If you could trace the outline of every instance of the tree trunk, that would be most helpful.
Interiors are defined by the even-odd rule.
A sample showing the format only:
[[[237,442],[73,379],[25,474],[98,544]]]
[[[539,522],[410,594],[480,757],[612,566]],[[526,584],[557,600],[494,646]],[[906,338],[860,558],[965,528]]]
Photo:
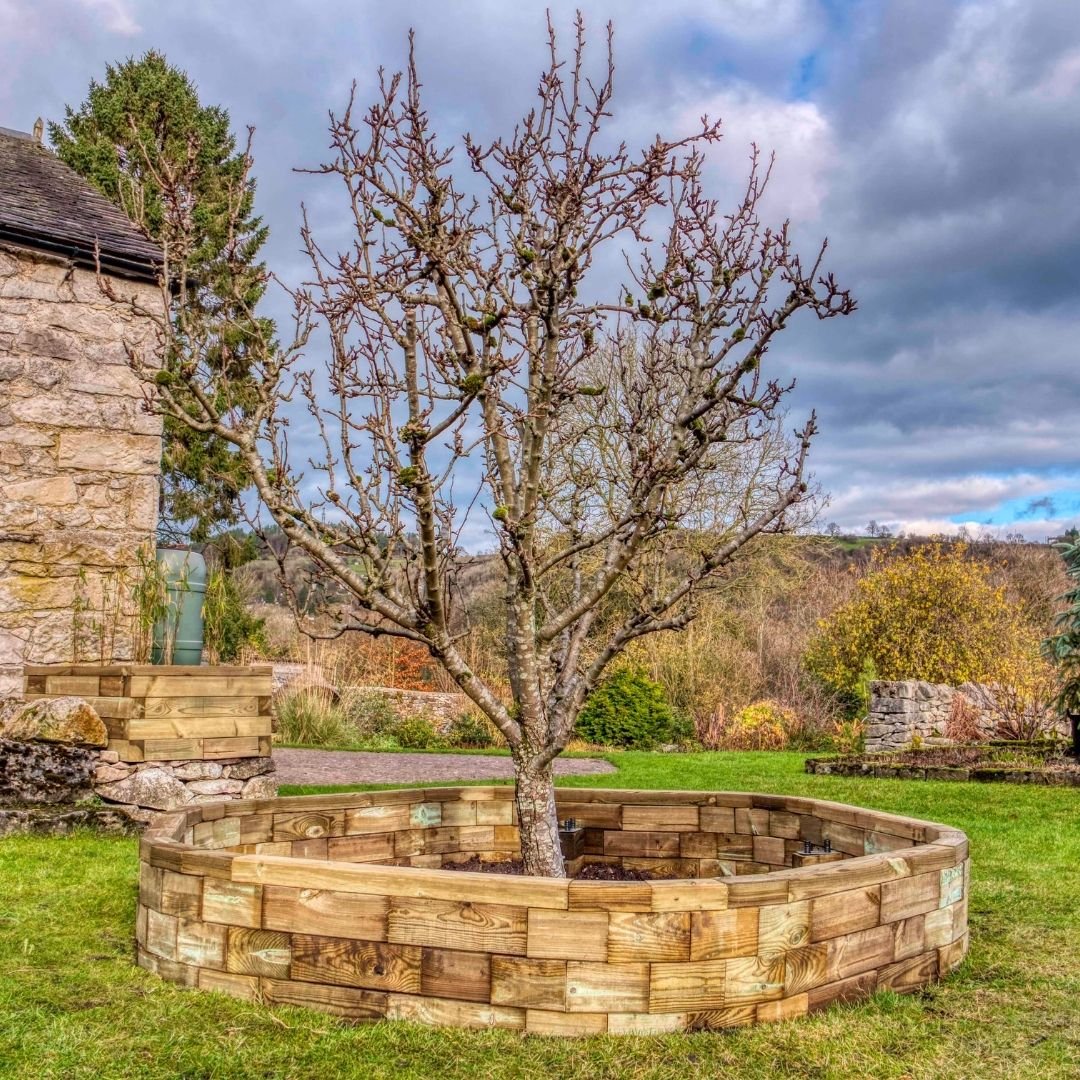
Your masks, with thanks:
[[[520,846],[526,874],[549,877],[565,877],[565,866],[562,854],[554,792],[552,763],[537,767],[535,759],[515,758],[515,795],[520,833]]]

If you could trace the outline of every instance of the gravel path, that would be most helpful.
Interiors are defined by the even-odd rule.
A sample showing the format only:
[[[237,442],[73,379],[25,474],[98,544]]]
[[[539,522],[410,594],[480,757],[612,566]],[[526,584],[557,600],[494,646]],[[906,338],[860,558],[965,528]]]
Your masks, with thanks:
[[[273,754],[279,784],[308,784],[399,783],[433,781],[508,779],[513,776],[512,760],[506,756],[419,753],[332,751],[304,749],[274,749]],[[554,762],[556,775],[599,775],[618,771],[610,763],[597,759],[559,758]]]

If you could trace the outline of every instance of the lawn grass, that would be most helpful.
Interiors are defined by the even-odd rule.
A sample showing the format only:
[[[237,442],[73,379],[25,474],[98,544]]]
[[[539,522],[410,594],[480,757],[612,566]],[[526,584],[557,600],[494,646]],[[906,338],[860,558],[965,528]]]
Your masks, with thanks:
[[[970,906],[972,952],[961,969],[942,983],[905,998],[885,992],[860,1005],[836,1008],[806,1019],[724,1033],[558,1040],[494,1031],[468,1032],[391,1022],[353,1028],[316,1012],[286,1007],[272,1009],[168,985],[132,965],[136,867],[135,841],[86,834],[60,839],[12,838],[0,842],[0,1076],[26,1078],[303,1077],[592,1078],[620,1077],[861,1078],[908,1080],[1075,1077],[1080,1074],[1080,791],[1016,786],[820,777],[803,774],[801,754],[747,753],[675,755],[622,753],[610,755],[619,775],[565,778],[566,786],[759,790],[823,797],[950,823],[968,832],[975,864]]]

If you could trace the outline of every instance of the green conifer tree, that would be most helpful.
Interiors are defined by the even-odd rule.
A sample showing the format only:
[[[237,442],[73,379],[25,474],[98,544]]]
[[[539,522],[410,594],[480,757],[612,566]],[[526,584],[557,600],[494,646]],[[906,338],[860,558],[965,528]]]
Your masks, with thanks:
[[[256,321],[272,336],[273,323],[254,313],[265,287],[266,269],[257,257],[269,231],[254,211],[254,181],[249,179],[247,149],[238,146],[225,109],[201,104],[194,83],[159,52],[154,51],[107,67],[104,82],[92,81],[85,101],[77,108],[66,107],[64,123],[49,123],[50,140],[61,159],[127,212],[149,237],[182,256],[188,275],[183,291],[172,291],[172,303],[189,305],[225,329],[217,355],[205,359],[225,371],[232,389],[230,407],[243,409],[247,376],[246,345]],[[162,464],[161,531],[199,541],[236,522],[239,496],[248,485],[247,471],[226,442],[167,417]],[[185,208],[163,206],[161,178],[166,175],[192,177]],[[176,227],[180,218],[188,218],[187,228]],[[240,198],[238,212],[230,203]]]

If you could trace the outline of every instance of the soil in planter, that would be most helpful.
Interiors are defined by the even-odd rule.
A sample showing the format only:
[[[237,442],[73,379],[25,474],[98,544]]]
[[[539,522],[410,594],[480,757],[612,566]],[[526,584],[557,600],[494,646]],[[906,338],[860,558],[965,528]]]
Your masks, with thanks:
[[[609,881],[642,881],[653,880],[656,876],[651,871],[624,868],[618,865],[593,863],[585,865],[575,877],[576,880]],[[519,859],[496,861],[484,861],[475,855],[463,862],[444,864],[440,869],[449,870],[502,874],[524,876],[525,872],[523,862]]]

